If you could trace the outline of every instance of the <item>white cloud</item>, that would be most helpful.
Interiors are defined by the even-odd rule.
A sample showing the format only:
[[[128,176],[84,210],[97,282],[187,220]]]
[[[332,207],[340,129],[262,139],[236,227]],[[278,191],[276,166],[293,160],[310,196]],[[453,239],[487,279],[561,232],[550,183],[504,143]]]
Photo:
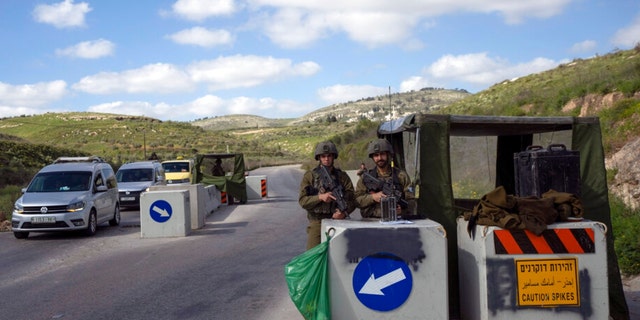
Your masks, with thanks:
[[[307,110],[311,109],[309,106],[286,100],[280,101],[270,98],[262,98],[238,97],[226,100],[213,95],[205,95],[194,100],[183,104],[178,104],[158,103],[154,104],[142,101],[118,101],[89,106],[88,111],[95,112],[132,115],[139,116],[143,115],[163,120],[182,121],[186,121],[198,118],[209,117],[232,114],[249,114],[262,116],[270,118],[281,118],[285,115],[300,114]]]
[[[419,90],[426,87],[430,87],[430,84],[428,80],[421,76],[413,76],[401,82],[400,87],[400,92],[408,92],[414,90]]]
[[[640,15],[638,15],[632,24],[625,28],[618,30],[615,34],[612,39],[612,43],[617,46],[621,46],[626,48],[630,48],[636,46],[634,45],[640,44]]]
[[[590,40],[585,40],[585,41],[578,43],[574,44],[571,48],[571,52],[576,53],[580,53],[589,52],[593,51],[596,47],[597,45],[596,41]]]
[[[178,107],[179,113],[173,113],[173,117],[186,117],[183,119],[190,119],[206,117],[233,113],[228,110],[228,102],[217,96],[208,94],[179,106]],[[172,116],[168,114],[167,116]]]
[[[221,57],[214,60],[201,61],[193,63],[187,67],[187,71],[195,82],[207,82],[212,90],[246,87],[251,87],[289,77],[308,76],[315,74],[320,70],[319,65],[314,62],[304,62],[294,65],[290,59],[278,59],[271,57],[265,57],[249,55],[234,55],[236,56]]]
[[[318,89],[317,93],[320,98],[327,103],[332,104],[351,101],[355,101],[364,98],[377,96],[387,94],[388,88],[379,87],[368,85],[333,85],[335,86],[326,87]]]
[[[118,114],[138,116],[146,115],[147,116],[153,117],[151,112],[153,109],[153,105],[147,102],[137,101],[130,102],[118,101],[113,102],[105,103],[89,106],[87,109],[88,112],[111,113]]]
[[[211,90],[251,87],[291,77],[305,77],[310,76],[318,72],[320,68],[315,62],[304,62],[294,65],[291,60],[268,57],[235,55],[216,59],[196,62],[183,69],[171,64],[160,63],[147,65],[137,69],[133,69],[120,72],[104,72],[84,77],[78,82],[72,85],[73,89],[91,94],[140,93],[150,93],[163,94],[193,91],[198,83],[206,83]]]
[[[93,59],[101,58],[102,57],[112,55],[115,49],[115,45],[111,42],[107,40],[103,39],[98,39],[98,40],[82,42],[66,48],[56,50],[56,54],[60,56],[66,56],[74,58]]]
[[[451,81],[464,82],[481,87],[485,87],[504,80],[518,77],[551,69],[558,66],[559,62],[544,58],[537,58],[531,61],[514,65],[510,64],[507,60],[500,58],[494,58],[488,57],[486,53],[476,53],[456,56],[452,55],[445,55],[424,70],[426,76],[431,78],[438,83]]]
[[[62,98],[67,94],[67,85],[65,81],[59,80],[55,80],[57,81],[34,83],[36,84],[13,85],[0,82],[0,106],[4,106],[6,108],[33,108],[40,107]]]
[[[19,107],[9,106],[5,106],[1,104],[0,105],[0,114],[4,117],[13,117],[25,115],[41,114],[42,113],[46,112],[48,111],[37,108]]]
[[[190,91],[194,85],[186,73],[175,66],[170,64],[157,63],[118,73],[114,72],[103,72],[82,78],[78,83],[73,84],[73,89],[93,94],[134,93],[156,93],[158,94]]]
[[[559,14],[572,0],[545,1],[533,0],[512,1],[508,0],[469,0],[457,1],[425,0],[421,1],[409,0],[388,1],[384,0],[354,1],[330,0],[319,1],[279,0],[255,0],[250,3],[255,10],[263,9],[263,14],[256,24],[273,42],[285,47],[305,47],[333,33],[344,33],[352,40],[373,47],[391,44],[398,44],[405,48],[414,48],[416,44],[416,26],[421,24],[430,25],[429,20],[444,15],[465,12],[488,14],[498,13],[504,17],[507,24],[520,23],[529,18],[548,18]]]
[[[83,26],[85,25],[85,15],[93,9],[85,2],[74,4],[73,0],[63,0],[65,1],[50,5],[42,4],[37,5],[34,9],[33,12],[34,19],[38,22],[50,24],[58,28],[65,28]]]
[[[275,43],[286,48],[294,48],[305,47],[318,40],[327,37],[332,29],[329,22],[321,15],[311,15],[300,10],[287,8],[278,11],[272,16],[265,15],[257,21],[258,27]]]
[[[202,21],[208,18],[223,15],[229,15],[237,11],[233,0],[177,0],[172,6],[173,12],[184,19],[195,21]]]
[[[168,37],[173,41],[180,44],[188,44],[206,47],[212,47],[220,45],[231,44],[234,40],[230,32],[223,30],[211,30],[201,27],[193,27],[193,28],[180,31],[170,35]]]
[[[232,114],[246,114],[257,115],[272,118],[278,118],[285,114],[293,114],[302,112],[302,110],[308,110],[308,106],[286,100],[282,101],[267,97],[263,98],[256,98],[241,96],[225,100],[219,97],[212,95],[206,95],[195,100],[179,106],[179,110],[185,111],[179,115],[185,119],[191,119],[205,117],[211,117]],[[178,115],[173,111],[173,118]]]

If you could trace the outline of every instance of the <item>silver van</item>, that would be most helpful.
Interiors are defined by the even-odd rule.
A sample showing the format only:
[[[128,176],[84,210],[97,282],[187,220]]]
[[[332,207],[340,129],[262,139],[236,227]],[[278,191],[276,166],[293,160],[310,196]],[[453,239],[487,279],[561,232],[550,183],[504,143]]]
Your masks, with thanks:
[[[98,225],[107,222],[112,226],[119,225],[121,217],[118,196],[118,188],[114,172],[111,166],[101,158],[94,156],[90,157],[60,157],[52,164],[46,166],[35,175],[19,199],[15,202],[12,217],[12,228],[15,238],[24,239],[28,237],[30,232],[44,232],[82,230],[88,235],[95,235]]]
[[[123,164],[118,170],[116,174],[116,178],[118,183],[119,199],[121,207],[126,207],[139,208],[140,204],[140,194],[147,191],[149,187],[156,185],[166,185],[165,172],[160,162],[156,161],[140,161]]]

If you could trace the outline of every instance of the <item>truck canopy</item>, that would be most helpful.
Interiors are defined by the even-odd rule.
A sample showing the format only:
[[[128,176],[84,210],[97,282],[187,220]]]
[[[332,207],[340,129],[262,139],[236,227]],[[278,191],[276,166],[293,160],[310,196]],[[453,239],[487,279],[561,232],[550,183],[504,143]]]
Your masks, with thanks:
[[[195,158],[194,183],[201,183],[207,185],[215,185],[221,191],[225,192],[239,200],[244,205],[247,201],[244,155],[240,153],[211,153],[209,154],[197,154]],[[214,176],[211,169],[219,158],[226,170],[225,176]]]
[[[378,129],[378,136],[390,140],[395,148],[396,163],[408,172],[416,189],[417,205],[416,213],[442,224],[447,233],[448,245],[449,289],[452,315],[459,314],[457,237],[456,218],[465,210],[471,210],[484,194],[478,194],[476,198],[463,198],[454,196],[453,166],[459,165],[459,160],[452,161],[452,151],[456,150],[453,144],[457,137],[482,137],[481,144],[486,144],[487,154],[464,155],[465,161],[476,166],[487,157],[491,157],[484,175],[491,175],[492,188],[503,186],[509,195],[515,193],[514,154],[526,150],[538,137],[546,134],[546,141],[552,143],[564,142],[568,148],[580,151],[581,200],[584,211],[584,218],[604,223],[608,227],[607,238],[607,259],[609,288],[610,314],[614,319],[628,319],[628,309],[624,296],[613,240],[603,147],[599,119],[595,117],[526,117],[413,114],[391,121],[382,123]]]

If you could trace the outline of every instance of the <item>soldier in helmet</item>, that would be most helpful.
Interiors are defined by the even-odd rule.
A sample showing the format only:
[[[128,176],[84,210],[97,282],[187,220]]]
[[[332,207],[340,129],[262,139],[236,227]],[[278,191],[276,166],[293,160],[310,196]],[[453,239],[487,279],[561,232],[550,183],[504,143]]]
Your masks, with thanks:
[[[411,183],[408,175],[405,171],[393,166],[393,158],[394,152],[391,143],[385,139],[378,139],[371,141],[368,145],[368,154],[377,167],[367,170],[368,174],[380,180],[393,183],[393,187],[397,190],[401,190],[403,201],[406,196]],[[363,218],[381,218],[381,210],[380,203],[382,198],[387,197],[381,190],[371,190],[365,185],[362,174],[357,184],[355,194],[357,205]],[[402,208],[399,204],[396,209],[397,215],[402,215]]]
[[[354,190],[352,182],[346,172],[334,167],[334,160],[338,158],[338,152],[334,143],[330,141],[325,141],[318,144],[315,150],[315,159],[319,161],[318,166],[305,172],[300,185],[299,204],[307,211],[307,215],[309,222],[307,229],[308,240],[306,248],[310,249],[320,243],[321,239],[321,219],[343,219],[348,218],[349,214],[355,209],[356,205],[354,201]],[[346,210],[339,210],[336,196],[333,191],[324,188],[321,177],[321,171],[325,168],[333,180],[342,187],[343,197],[346,202]]]

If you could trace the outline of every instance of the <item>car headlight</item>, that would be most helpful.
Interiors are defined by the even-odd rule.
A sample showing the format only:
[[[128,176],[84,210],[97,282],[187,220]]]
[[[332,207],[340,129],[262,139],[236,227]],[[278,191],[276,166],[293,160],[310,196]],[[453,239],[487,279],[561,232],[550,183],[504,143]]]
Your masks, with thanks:
[[[85,202],[83,201],[78,201],[78,202],[71,204],[67,206],[67,211],[70,212],[74,212],[81,211],[83,210],[85,206]]]
[[[22,214],[24,212],[22,204],[16,202],[15,204],[14,202],[14,213],[17,213]]]

